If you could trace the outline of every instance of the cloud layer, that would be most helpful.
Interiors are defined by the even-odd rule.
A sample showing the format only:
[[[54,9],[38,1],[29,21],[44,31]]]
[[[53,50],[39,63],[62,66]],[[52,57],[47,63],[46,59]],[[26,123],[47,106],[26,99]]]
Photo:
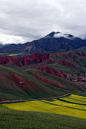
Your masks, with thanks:
[[[59,31],[63,33],[69,33],[78,36],[85,34],[86,34],[86,15],[86,1],[84,0],[71,0],[73,1],[65,0],[23,0],[0,0],[0,42],[6,43],[10,43],[14,42],[16,43],[21,42],[25,42],[40,38],[46,35],[52,31]]]

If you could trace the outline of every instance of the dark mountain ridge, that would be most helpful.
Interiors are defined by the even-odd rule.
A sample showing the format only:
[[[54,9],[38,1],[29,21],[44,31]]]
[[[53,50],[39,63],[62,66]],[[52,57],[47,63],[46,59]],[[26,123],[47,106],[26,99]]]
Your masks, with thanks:
[[[10,54],[11,52],[11,54],[14,53],[22,53],[23,55],[26,54],[24,55],[35,53],[42,53],[49,52],[47,53],[53,52],[51,53],[55,52],[53,53],[58,52],[63,52],[71,50],[73,50],[77,49],[86,45],[86,40],[84,39],[79,38],[69,34],[63,34],[59,32],[51,32],[51,33],[44,37],[38,40],[35,40],[31,42],[28,42],[24,44],[14,44],[13,46],[13,44],[5,46],[4,45],[1,49],[0,47],[0,53]]]

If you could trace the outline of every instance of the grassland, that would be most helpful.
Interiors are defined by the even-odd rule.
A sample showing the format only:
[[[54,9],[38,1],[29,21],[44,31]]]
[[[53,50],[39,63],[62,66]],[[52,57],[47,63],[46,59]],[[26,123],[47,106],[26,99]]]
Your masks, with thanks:
[[[21,111],[17,111],[6,109],[2,109],[4,110],[0,110],[0,129],[10,129],[8,128],[13,129],[86,129],[86,119],[82,119],[73,117],[60,115],[56,114],[46,113],[33,112]]]
[[[14,129],[86,129],[86,114],[85,116],[86,108],[86,102],[85,97],[72,94],[70,96],[57,99],[38,100],[31,101],[19,103],[18,103],[0,104],[0,129],[9,129],[7,128]]]

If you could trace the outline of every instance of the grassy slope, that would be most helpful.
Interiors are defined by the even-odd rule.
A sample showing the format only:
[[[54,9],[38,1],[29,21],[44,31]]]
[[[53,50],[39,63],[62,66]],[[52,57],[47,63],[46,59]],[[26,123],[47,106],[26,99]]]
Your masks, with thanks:
[[[70,78],[73,78],[74,75],[78,77],[79,76],[84,73],[86,73],[86,67],[85,69],[86,64],[86,60],[84,55],[80,52],[81,53],[71,52],[72,51],[61,54],[55,53],[57,54],[50,54],[50,56],[48,60],[47,60],[43,63],[35,63],[21,67],[16,66],[11,64],[6,64],[7,67],[3,66],[0,66],[0,98],[15,99],[23,99],[38,98],[45,97],[56,96],[64,94],[70,92],[74,92],[80,90],[82,90],[82,88],[81,88],[70,81]],[[18,77],[22,78],[21,81],[24,81],[26,85],[26,89],[23,88],[19,86],[19,84],[14,82],[8,75],[8,73],[14,73],[19,76]],[[69,77],[69,81],[66,77],[63,77],[63,78],[56,75],[55,76],[56,71],[60,72],[62,74],[61,72],[65,72],[66,74],[70,74],[67,76],[71,76],[73,77]],[[59,61],[64,61],[64,59],[67,63],[67,66],[63,65],[65,64],[60,64]],[[37,74],[45,80],[43,80],[34,75],[35,72]],[[70,62],[74,63],[72,64],[77,68],[72,67]],[[42,71],[40,68],[40,67],[44,67]],[[62,85],[67,88],[63,88],[61,87]],[[79,60],[79,59],[83,58],[83,60]],[[56,62],[52,62],[52,60],[55,61]],[[53,73],[52,71],[54,71],[54,75]],[[51,82],[55,81],[54,82],[54,83]],[[60,84],[60,85],[58,84],[59,82]],[[51,59],[51,62],[48,61],[50,61]],[[77,62],[78,61],[78,64]],[[85,92],[85,89],[84,90]]]
[[[81,47],[76,50],[78,51],[82,51],[86,52],[86,46],[82,47]]]
[[[17,74],[20,73],[16,70],[2,66],[0,66],[0,98],[3,99],[25,99],[26,97],[27,96],[28,96],[26,92],[19,87],[19,86],[14,83],[16,82],[14,82],[6,75],[11,72],[16,72]]]
[[[1,92],[0,96],[1,98],[14,99],[23,99],[38,98],[45,97],[56,96],[64,94],[70,92],[72,92],[80,90],[80,88],[78,87],[73,86],[73,84],[65,79],[60,79],[62,78],[52,75],[51,75],[47,73],[36,70],[39,74],[40,75],[44,76],[50,80],[55,80],[56,82],[60,82],[60,83],[65,85],[69,88],[68,89],[64,89],[53,85],[53,86],[35,77],[30,73],[32,72],[26,71],[21,71],[20,73],[20,70],[2,66],[0,66],[0,70],[1,72],[0,74],[3,74],[4,78],[4,81],[2,77],[2,80],[4,83],[0,85],[0,94]],[[39,87],[39,90],[34,87],[28,83],[27,85],[27,89],[22,89],[24,88],[20,87],[7,76],[8,73],[12,73],[10,72],[14,73],[20,77],[24,77],[22,78],[29,80]]]
[[[55,60],[56,61],[61,61],[65,60],[65,61],[73,63],[77,68],[77,69],[70,66],[66,66],[62,64],[59,64],[56,62],[52,64],[50,64],[51,67],[57,69],[59,71],[64,71],[68,73],[79,73],[86,72],[86,69],[85,68],[81,68],[82,66],[86,66],[86,58],[82,55],[77,55],[76,52],[74,52],[68,51],[70,52],[66,52],[62,55],[61,53],[58,57],[57,57],[53,55],[51,55],[51,59]],[[79,61],[80,58],[83,58],[83,61]],[[77,56],[77,57],[75,60],[73,56]],[[64,56],[63,55],[66,55],[66,57]]]

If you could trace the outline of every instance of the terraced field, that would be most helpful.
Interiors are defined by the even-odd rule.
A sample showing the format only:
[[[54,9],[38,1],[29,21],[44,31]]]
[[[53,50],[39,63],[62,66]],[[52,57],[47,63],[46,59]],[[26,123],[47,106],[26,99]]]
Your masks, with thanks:
[[[2,104],[3,106],[13,110],[26,111],[42,112],[44,112],[58,114],[70,116],[81,118],[82,118],[86,119],[86,97],[81,96],[72,94],[73,95],[71,95],[67,97],[60,98],[54,99],[50,99],[38,100],[23,102],[19,103],[3,104]]]

